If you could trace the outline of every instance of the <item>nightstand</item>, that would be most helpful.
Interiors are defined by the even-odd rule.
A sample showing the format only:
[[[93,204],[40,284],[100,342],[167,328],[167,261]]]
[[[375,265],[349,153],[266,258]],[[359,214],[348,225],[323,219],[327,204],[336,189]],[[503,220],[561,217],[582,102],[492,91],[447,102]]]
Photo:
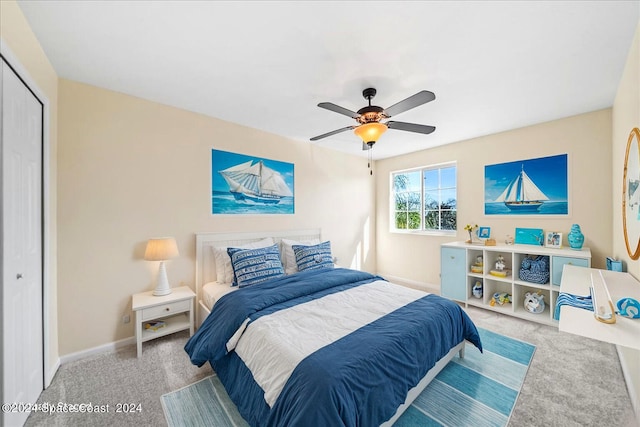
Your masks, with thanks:
[[[142,343],[157,338],[183,330],[189,329],[191,336],[194,332],[194,305],[195,293],[187,286],[172,288],[172,293],[164,296],[154,296],[152,291],[134,294],[132,298],[132,308],[135,313],[135,332],[137,347],[137,357],[139,358],[142,353]],[[151,321],[158,321],[160,320],[164,322],[165,326],[155,330],[144,329],[144,324]]]

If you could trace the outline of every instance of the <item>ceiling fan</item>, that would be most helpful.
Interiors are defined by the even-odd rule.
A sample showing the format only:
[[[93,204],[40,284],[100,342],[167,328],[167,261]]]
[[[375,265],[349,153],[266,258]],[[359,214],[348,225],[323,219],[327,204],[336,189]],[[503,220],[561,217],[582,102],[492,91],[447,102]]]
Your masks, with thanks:
[[[368,100],[369,105],[362,108],[356,112],[350,110],[329,102],[323,102],[318,104],[319,107],[348,116],[356,120],[360,124],[345,127],[312,138],[309,140],[314,141],[346,131],[351,130],[363,140],[363,150],[368,150],[372,148],[382,133],[389,129],[393,129],[425,134],[430,134],[435,130],[435,126],[424,125],[394,121],[387,121],[383,123],[382,121],[397,115],[411,109],[434,100],[435,96],[432,92],[424,90],[417,93],[385,109],[378,106],[371,105],[371,99],[375,96],[377,92],[375,88],[368,88],[363,90],[362,94],[364,98]]]

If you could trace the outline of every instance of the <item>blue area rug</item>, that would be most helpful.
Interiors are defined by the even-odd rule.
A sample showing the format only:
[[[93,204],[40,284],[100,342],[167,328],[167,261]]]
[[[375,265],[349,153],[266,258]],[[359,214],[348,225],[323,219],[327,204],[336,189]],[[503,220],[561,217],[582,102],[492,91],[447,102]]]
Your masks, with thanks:
[[[399,427],[438,426],[450,427],[477,426],[506,426],[520,391],[535,351],[535,346],[478,327],[484,349],[482,355],[473,345],[467,345],[464,359],[455,357],[436,377],[405,412],[393,426]],[[239,427],[248,425],[242,418],[217,377],[213,375],[179,390],[161,396],[166,419],[170,427],[187,426],[206,426]]]

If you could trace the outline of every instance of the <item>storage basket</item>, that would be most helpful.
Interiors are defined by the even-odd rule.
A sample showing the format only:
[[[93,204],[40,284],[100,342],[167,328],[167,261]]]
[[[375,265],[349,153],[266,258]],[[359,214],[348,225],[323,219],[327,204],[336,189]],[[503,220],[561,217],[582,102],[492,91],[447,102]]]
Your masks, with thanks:
[[[550,261],[549,256],[534,256],[536,257],[527,256],[522,260],[521,267],[519,271],[519,278],[524,281],[539,284],[544,284],[549,282],[550,274],[550,268],[549,270]]]

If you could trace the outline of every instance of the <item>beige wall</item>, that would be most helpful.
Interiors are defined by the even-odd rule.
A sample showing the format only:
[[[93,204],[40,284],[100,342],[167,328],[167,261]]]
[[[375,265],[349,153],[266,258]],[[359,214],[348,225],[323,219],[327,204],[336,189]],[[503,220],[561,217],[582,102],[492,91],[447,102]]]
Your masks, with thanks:
[[[599,111],[443,146],[377,162],[377,188],[376,217],[378,226],[376,243],[378,272],[423,284],[440,287],[440,244],[447,242],[466,239],[467,235],[463,228],[468,222],[491,227],[492,237],[503,241],[508,234],[513,236],[516,227],[539,228],[564,232],[563,245],[568,246],[566,235],[573,223],[579,223],[585,236],[585,245],[592,250],[592,266],[604,268],[604,260],[612,251],[611,220],[611,109]],[[484,166],[494,164],[555,155],[568,153],[569,195],[569,216],[484,216]],[[389,232],[389,175],[391,171],[435,164],[457,160],[458,182],[458,236],[409,235]]]
[[[216,119],[67,80],[61,79],[59,85],[60,120],[59,125],[59,304],[60,354],[64,355],[133,336],[133,324],[122,324],[121,317],[131,311],[131,293],[153,289],[157,264],[142,260],[146,239],[156,236],[175,236],[181,257],[167,263],[169,280],[173,286],[183,283],[193,285],[195,268],[195,231],[243,231],[321,228],[324,238],[330,239],[339,264],[375,271],[374,243],[374,182],[366,167],[366,159],[343,154]],[[211,148],[294,163],[295,167],[295,215],[212,216],[211,211]]]
[[[613,254],[624,261],[629,272],[637,278],[640,278],[640,262],[636,260],[631,260],[627,252],[623,235],[622,216],[622,184],[624,160],[629,132],[635,127],[640,127],[640,22],[630,51],[614,104],[612,117],[613,151],[612,163],[613,175],[611,190],[613,197],[613,217],[612,221],[613,247]],[[640,420],[640,351],[620,347],[619,351],[623,366],[627,371],[628,385],[638,420]],[[633,248],[637,242],[630,242]]]
[[[47,326],[49,338],[47,347],[48,355],[45,372],[54,373],[54,369],[58,362],[57,293],[57,232],[56,225],[57,185],[56,181],[57,169],[57,134],[58,112],[57,104],[58,100],[57,83],[58,77],[15,1],[4,0],[0,2],[0,36],[20,63],[20,68],[24,68],[28,74],[28,78],[33,81],[48,100],[49,120],[44,126],[48,126],[48,142],[49,162],[44,166],[49,173],[45,178],[48,183],[49,191],[45,198],[45,210],[48,206],[48,218],[45,217],[46,236],[44,253],[48,253],[48,275],[45,279],[45,284],[49,286],[46,291],[49,296]],[[19,64],[11,64],[15,67]]]

